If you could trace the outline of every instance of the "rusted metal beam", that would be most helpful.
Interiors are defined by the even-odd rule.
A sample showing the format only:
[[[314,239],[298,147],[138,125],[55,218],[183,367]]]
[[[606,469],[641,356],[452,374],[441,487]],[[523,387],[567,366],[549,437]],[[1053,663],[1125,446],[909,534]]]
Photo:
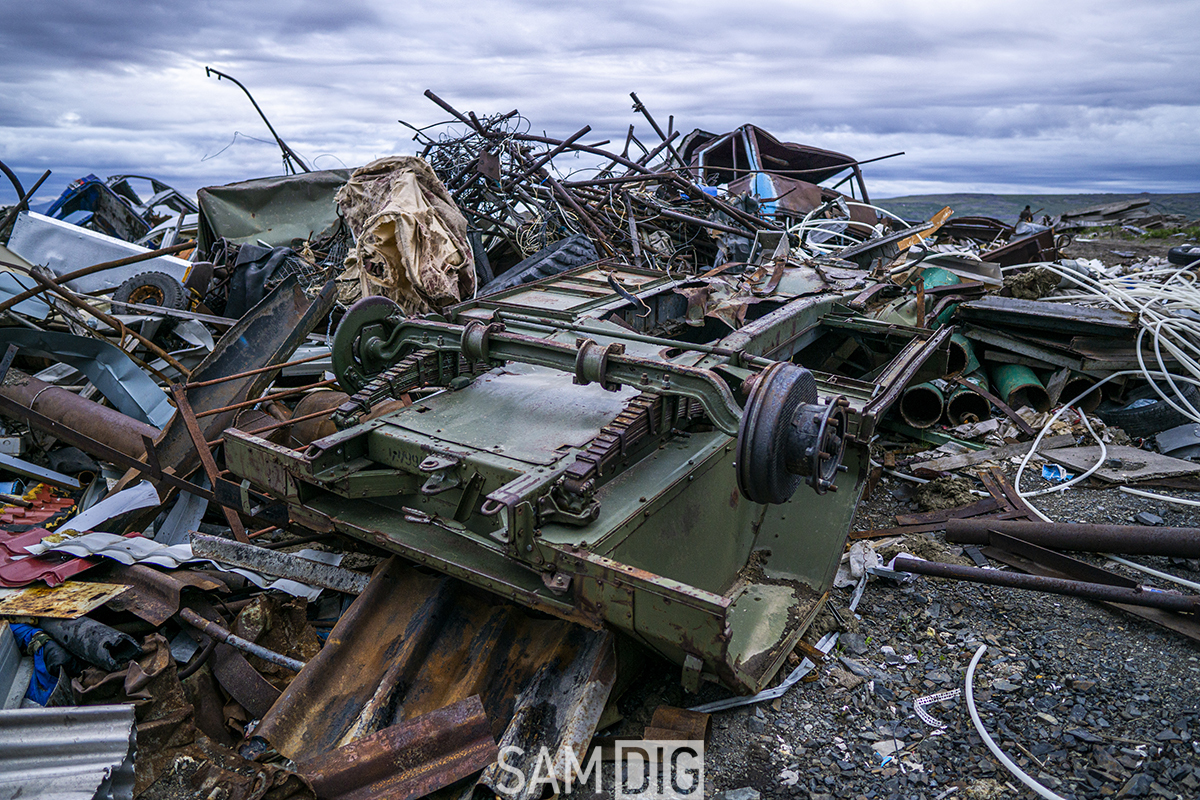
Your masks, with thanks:
[[[361,594],[368,584],[370,576],[339,567],[308,560],[300,556],[275,552],[274,550],[221,538],[193,533],[190,539],[194,555],[228,565],[239,567],[275,577],[286,578],[310,585],[356,595]]]
[[[180,384],[174,384],[171,389],[176,402],[177,414],[182,420],[199,456],[203,468],[212,486],[216,486],[220,475],[213,456],[188,399],[185,387]],[[249,544],[249,539],[237,511],[222,505],[222,510],[236,539],[240,542]]]
[[[1194,612],[1200,610],[1200,595],[1184,595],[1138,588],[1134,589],[1067,579],[1045,577],[907,558],[897,557],[893,566],[898,571],[978,583],[1123,604],[1156,608],[1173,611]]]
[[[297,768],[312,784],[318,796],[327,800],[356,800],[377,797],[405,800],[424,796],[477,772],[497,759],[498,749],[479,695],[473,695],[463,700],[389,727],[350,743],[314,760],[299,764]]]
[[[1184,558],[1200,558],[1200,528],[1158,527],[1094,524],[1047,523],[1038,521],[960,519],[949,519],[946,525],[947,540],[960,543],[984,545],[996,543],[991,541],[993,532],[1003,534],[1046,547],[1070,551],[1164,556]]]

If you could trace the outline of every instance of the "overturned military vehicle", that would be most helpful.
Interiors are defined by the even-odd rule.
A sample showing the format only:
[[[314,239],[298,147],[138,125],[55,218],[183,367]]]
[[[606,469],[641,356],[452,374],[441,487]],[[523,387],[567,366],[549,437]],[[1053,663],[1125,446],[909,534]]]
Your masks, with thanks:
[[[407,317],[390,300],[374,297],[359,301],[343,318],[333,340],[333,369],[347,396],[334,415],[338,431],[296,451],[237,430],[226,433],[226,466],[255,487],[287,502],[292,519],[305,527],[352,536],[541,612],[591,627],[615,629],[682,667],[685,686],[713,679],[741,692],[758,690],[772,679],[827,597],[869,466],[868,443],[876,422],[902,388],[923,373],[942,374],[944,335],[856,318],[844,306],[863,285],[860,270],[777,264],[775,270],[746,268],[743,274],[676,279],[665,273],[622,267],[589,266],[452,307],[443,316]],[[820,371],[845,362],[850,352],[873,354],[850,371],[862,380]]]

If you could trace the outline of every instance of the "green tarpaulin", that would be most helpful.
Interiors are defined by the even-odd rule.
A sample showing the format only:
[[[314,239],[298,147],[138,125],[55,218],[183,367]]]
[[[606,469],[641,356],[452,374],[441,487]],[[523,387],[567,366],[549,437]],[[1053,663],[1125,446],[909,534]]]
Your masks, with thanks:
[[[223,238],[238,244],[264,242],[270,246],[291,246],[297,240],[319,239],[333,232],[339,221],[335,195],[350,177],[351,169],[304,173],[299,175],[263,178],[221,186],[201,188],[198,193],[200,212],[199,242],[203,253],[217,240]]]

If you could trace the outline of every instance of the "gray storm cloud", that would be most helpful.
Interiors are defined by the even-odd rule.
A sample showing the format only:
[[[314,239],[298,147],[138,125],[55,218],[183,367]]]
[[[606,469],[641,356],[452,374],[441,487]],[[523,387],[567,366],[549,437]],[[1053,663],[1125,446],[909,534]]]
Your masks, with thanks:
[[[869,166],[866,176],[877,195],[930,191],[1194,191],[1200,189],[1200,96],[1194,35],[1200,7],[1193,2],[1021,2],[710,3],[449,2],[401,5],[378,2],[149,3],[120,0],[104,4],[72,0],[10,8],[0,29],[0,156],[28,185],[46,168],[54,172],[34,203],[53,199],[70,180],[85,174],[150,174],[186,190],[280,172],[282,163],[269,135],[240,90],[203,75],[207,64],[232,74],[248,86],[289,144],[319,167],[353,166],[390,153],[414,152],[411,133],[395,120],[426,126],[445,117],[420,94],[429,87],[459,107],[489,114],[518,108],[536,130],[564,136],[589,123],[591,140],[620,139],[631,122],[648,141],[654,134],[631,110],[627,92],[634,89],[660,119],[674,114],[676,127],[722,131],[751,120],[779,136],[868,158],[903,149],[907,156]],[[3,182],[0,203],[13,201],[14,191]]]

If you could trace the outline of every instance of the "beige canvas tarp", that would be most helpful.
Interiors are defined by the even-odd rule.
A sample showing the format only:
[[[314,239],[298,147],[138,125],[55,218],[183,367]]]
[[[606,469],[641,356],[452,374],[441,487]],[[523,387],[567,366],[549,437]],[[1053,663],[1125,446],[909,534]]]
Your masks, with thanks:
[[[345,262],[349,272],[357,271],[364,295],[383,295],[395,301],[409,314],[434,312],[473,296],[476,288],[473,256],[467,237],[467,223],[431,167],[421,158],[396,156],[376,160],[356,170],[336,198],[358,242]]]

